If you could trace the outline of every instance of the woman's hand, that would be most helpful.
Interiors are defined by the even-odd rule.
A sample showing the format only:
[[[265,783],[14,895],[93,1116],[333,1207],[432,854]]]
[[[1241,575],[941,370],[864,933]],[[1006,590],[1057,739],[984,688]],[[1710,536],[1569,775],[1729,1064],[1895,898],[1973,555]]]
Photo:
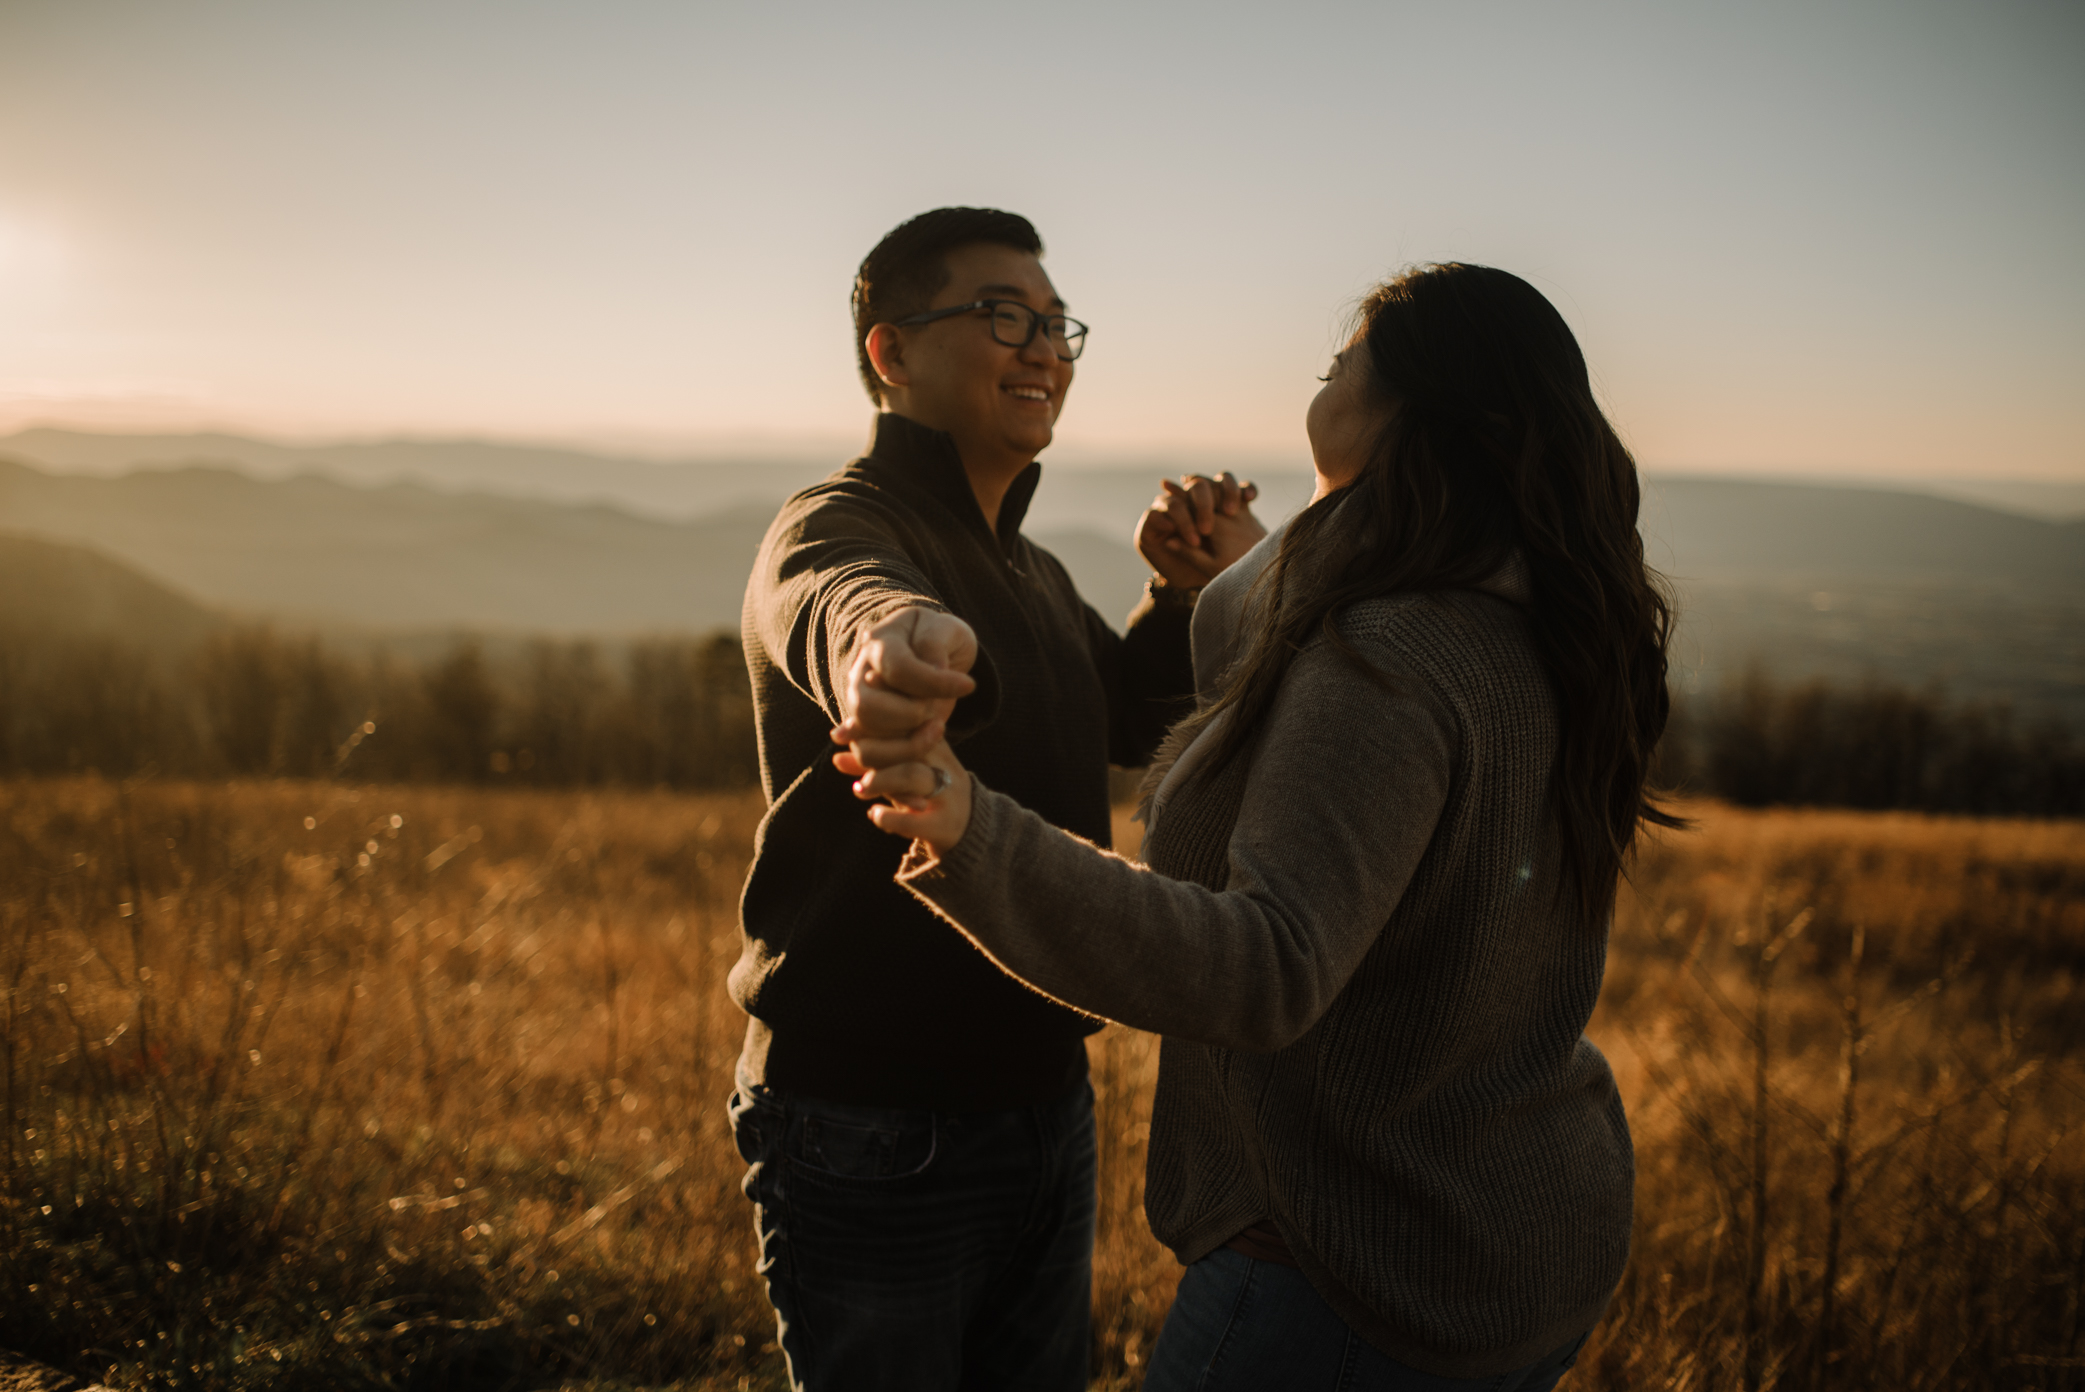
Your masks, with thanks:
[[[925,842],[937,857],[950,853],[967,829],[972,806],[970,778],[944,739],[937,739],[919,759],[872,768],[859,756],[859,744],[834,756],[834,764],[841,772],[856,776],[854,791],[858,798],[875,804],[868,811],[869,818],[880,830]]]

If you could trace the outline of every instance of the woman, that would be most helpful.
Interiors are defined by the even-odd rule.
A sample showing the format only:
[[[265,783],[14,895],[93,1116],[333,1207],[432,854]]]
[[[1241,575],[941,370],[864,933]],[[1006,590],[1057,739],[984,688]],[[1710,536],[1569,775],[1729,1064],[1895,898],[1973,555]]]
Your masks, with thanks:
[[[1414,270],[1374,291],[1306,417],[1319,486],[1310,506],[1204,590],[1192,629],[1204,707],[1174,734],[1151,801],[1143,868],[1079,841],[969,778],[944,743],[917,761],[869,770],[856,751],[839,756],[882,829],[916,839],[899,878],[1010,972],[1061,1002],[1164,1035],[1145,1198],[1152,1229],[1189,1265],[1151,1362],[1146,1389],[1551,1388],[1610,1299],[1629,1250],[1633,1159],[1623,1111],[1605,1059],[1581,1034],[1600,987],[1616,881],[1641,821],[1675,824],[1646,799],[1647,767],[1665,721],[1668,608],[1642,558],[1635,465],[1594,401],[1582,353],[1556,310],[1526,282],[1495,269],[1453,263]]]

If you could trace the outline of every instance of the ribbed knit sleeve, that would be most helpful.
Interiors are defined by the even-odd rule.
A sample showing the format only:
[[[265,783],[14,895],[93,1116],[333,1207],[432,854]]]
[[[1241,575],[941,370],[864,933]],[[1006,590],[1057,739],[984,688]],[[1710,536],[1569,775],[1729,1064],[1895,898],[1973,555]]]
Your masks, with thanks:
[[[1379,597],[1342,614],[1339,631],[1391,690],[1322,644],[1299,655],[1248,757],[1213,772],[1182,757],[1142,848],[1150,869],[1095,851],[980,786],[966,835],[938,862],[915,845],[900,870],[904,883],[1005,968],[1051,998],[1163,1034],[1144,1191],[1152,1232],[1184,1262],[1195,1262],[1255,1222],[1272,1221],[1316,1290],[1354,1331],[1403,1364],[1445,1378],[1493,1377],[1537,1359],[1591,1329],[1619,1281],[1630,1243],[1634,1159],[1612,1071],[1583,1031],[1600,992],[1606,937],[1561,890],[1562,842],[1549,795],[1560,729],[1554,694],[1523,608],[1497,588]]]
[[[963,931],[1001,966],[1064,1004],[1141,1028],[1221,1047],[1263,1052],[1280,1050],[1309,1030],[1336,997],[1386,924],[1431,838],[1451,780],[1456,736],[1451,716],[1382,646],[1361,649],[1381,682],[1328,644],[1300,654],[1284,681],[1274,716],[1251,751],[1237,817],[1225,842],[1229,866],[1221,891],[1160,875],[1071,837],[1003,796],[977,785],[970,826],[949,855],[937,861],[919,845],[900,871],[900,881]]]

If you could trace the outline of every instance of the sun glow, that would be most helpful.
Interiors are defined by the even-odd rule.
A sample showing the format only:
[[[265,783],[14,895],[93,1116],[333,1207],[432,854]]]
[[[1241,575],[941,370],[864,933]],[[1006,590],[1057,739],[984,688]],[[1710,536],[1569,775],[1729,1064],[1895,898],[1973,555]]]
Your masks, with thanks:
[[[60,287],[69,268],[69,249],[65,240],[54,228],[6,211],[0,211],[0,294],[11,298],[16,294],[54,291]]]

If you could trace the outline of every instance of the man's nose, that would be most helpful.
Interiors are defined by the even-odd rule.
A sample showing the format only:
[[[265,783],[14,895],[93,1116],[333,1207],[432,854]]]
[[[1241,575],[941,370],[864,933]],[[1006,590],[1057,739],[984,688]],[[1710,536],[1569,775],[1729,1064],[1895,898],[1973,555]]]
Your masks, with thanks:
[[[1047,324],[1038,324],[1034,335],[1019,354],[1022,361],[1039,366],[1051,366],[1057,361],[1057,355]]]

